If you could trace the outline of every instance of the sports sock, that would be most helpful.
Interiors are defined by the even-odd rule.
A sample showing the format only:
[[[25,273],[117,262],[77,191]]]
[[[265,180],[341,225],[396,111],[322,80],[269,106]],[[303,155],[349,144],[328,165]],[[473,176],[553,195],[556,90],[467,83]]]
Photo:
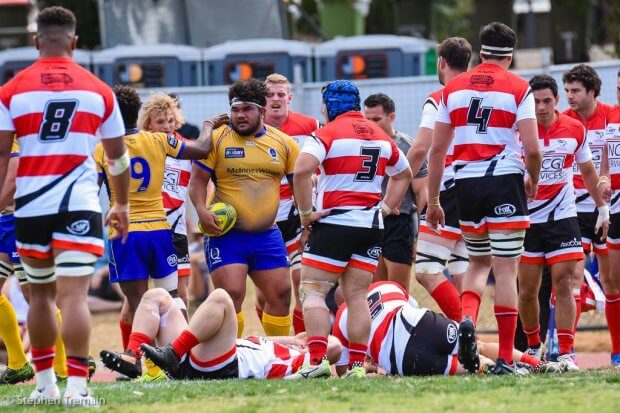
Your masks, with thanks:
[[[523,327],[523,330],[527,338],[528,347],[533,348],[537,348],[541,345],[540,334],[540,324],[536,324],[534,327],[530,328]]]
[[[297,309],[294,309],[293,314],[293,319],[292,321],[294,333],[295,335],[300,333],[305,332],[305,325],[302,311]]]
[[[454,286],[449,280],[445,280],[436,287],[431,293],[431,295],[443,312],[449,319],[457,321],[457,322],[461,320],[461,302],[459,298],[458,292]]]
[[[244,324],[244,314],[241,310],[240,312],[236,314],[237,318],[238,331],[237,332],[237,338],[242,338],[243,336]]]
[[[19,327],[16,314],[11,303],[5,295],[0,295],[0,337],[4,343],[8,354],[8,362],[7,367],[16,370],[21,368],[28,362],[23,348],[23,344],[21,339]]]
[[[327,344],[328,342],[327,337],[319,336],[312,336],[307,338],[308,348],[310,355],[310,365],[317,365],[321,363],[327,352]]]
[[[142,357],[143,352],[140,346],[143,344],[149,344],[153,341],[152,338],[142,333],[136,332],[132,332],[129,339],[128,348],[138,359]]]
[[[608,324],[609,334],[610,332],[612,346],[611,351],[612,354],[620,353],[620,294],[608,294],[606,297],[605,313]]]
[[[200,342],[189,330],[185,330],[173,341],[172,346],[179,359],[186,354],[195,346]]]
[[[256,306],[255,309],[255,311],[258,317],[259,321],[263,322],[262,321],[263,314],[263,310]]]
[[[132,323],[126,323],[121,320],[119,320],[119,327],[120,327],[123,350],[128,349],[129,343],[129,338],[131,334],[132,327]]]
[[[281,316],[274,316],[267,313],[263,312],[262,324],[266,335],[269,336],[286,336],[290,335],[291,319],[291,315]]]
[[[496,305],[494,308],[495,315],[498,326],[499,346],[498,357],[504,359],[508,364],[512,364],[513,358],[514,341],[517,322],[518,312],[517,308]]]
[[[570,354],[571,349],[574,343],[574,338],[573,331],[566,329],[558,329],[557,332],[559,351],[559,355]]]
[[[575,301],[576,307],[575,320],[573,330],[573,334],[575,333],[577,328],[580,317],[581,316],[582,302],[581,290],[577,289],[573,289],[573,296]]]
[[[31,348],[32,364],[33,362],[35,372],[38,373],[52,368],[54,360],[55,350],[54,346],[46,348],[39,348],[32,346]]]
[[[475,324],[477,324],[477,320],[481,299],[480,295],[476,291],[468,290],[461,293],[462,313],[463,318],[467,316],[471,317]]]
[[[359,365],[363,365],[368,347],[367,344],[354,343],[350,343],[349,350],[349,368],[355,367]]]
[[[519,361],[527,364],[534,368],[538,366],[541,362],[541,360],[533,356],[526,354],[522,354],[522,355]]]
[[[67,359],[67,364],[68,376],[82,377],[84,378],[88,377],[88,362],[87,358],[73,357],[69,356]]]
[[[60,309],[57,309],[56,312],[58,332],[55,344],[55,356],[53,365],[54,371],[58,377],[63,378],[68,377],[67,361],[67,357],[63,339],[62,338],[62,317]]]

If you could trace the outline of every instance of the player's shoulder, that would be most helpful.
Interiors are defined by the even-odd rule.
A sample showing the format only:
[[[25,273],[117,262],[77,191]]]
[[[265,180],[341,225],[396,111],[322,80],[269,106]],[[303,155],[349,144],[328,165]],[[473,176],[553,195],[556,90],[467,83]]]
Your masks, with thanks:
[[[584,132],[584,127],[582,123],[578,120],[571,117],[563,113],[559,114],[558,122],[560,122],[560,129],[567,132],[570,136],[575,138],[579,141],[583,140]]]
[[[616,105],[611,107],[608,113],[608,119],[609,123],[620,123],[620,105]]]
[[[414,138],[407,134],[401,131],[396,131],[395,135],[393,137],[394,142],[396,143],[399,148],[406,147],[407,149],[408,150],[414,142]]]
[[[597,100],[597,113],[601,116],[608,117],[614,108],[614,106],[605,103],[600,101],[601,100]]]
[[[212,131],[212,135],[213,149],[217,150],[215,149],[225,146],[230,143],[235,139],[237,135],[230,125],[223,125],[218,128]]]
[[[292,137],[288,134],[270,125],[264,124],[265,128],[265,135],[270,139],[280,144],[284,147],[287,148],[293,145],[296,145],[296,143]]]
[[[441,88],[432,92],[426,97],[425,104],[430,104],[436,108],[438,108],[442,93],[443,93],[444,87],[441,87]]]
[[[296,125],[300,129],[299,134],[309,134],[319,128],[319,122],[317,119],[295,111],[289,111],[289,113],[287,121],[288,121]]]

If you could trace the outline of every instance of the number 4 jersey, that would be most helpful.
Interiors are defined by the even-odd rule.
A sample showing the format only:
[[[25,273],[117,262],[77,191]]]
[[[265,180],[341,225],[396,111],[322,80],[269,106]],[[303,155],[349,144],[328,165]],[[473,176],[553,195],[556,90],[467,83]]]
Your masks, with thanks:
[[[96,77],[69,58],[41,58],[19,73],[0,89],[0,130],[15,132],[20,148],[20,160],[16,178],[15,217],[34,217],[73,211],[101,211],[98,198],[97,174],[92,154],[99,139],[114,138],[124,136],[124,124],[115,98],[111,89]]]

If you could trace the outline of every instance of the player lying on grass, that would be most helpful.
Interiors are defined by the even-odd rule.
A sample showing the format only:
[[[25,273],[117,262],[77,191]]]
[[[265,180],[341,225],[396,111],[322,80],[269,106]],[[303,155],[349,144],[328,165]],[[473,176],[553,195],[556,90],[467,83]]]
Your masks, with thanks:
[[[479,359],[480,368],[478,372],[491,372],[495,374],[504,374],[503,370],[497,369],[494,362],[498,354],[498,345],[494,343],[484,343],[479,341],[477,346],[479,353],[475,351],[476,346],[459,346],[458,324],[440,314],[424,308],[419,308],[417,304],[400,285],[392,282],[377,282],[370,286],[367,298],[372,321],[367,355],[379,369],[387,374],[404,376],[421,375],[448,375],[463,374],[467,373],[460,360],[465,359]],[[342,351],[340,359],[336,364],[337,373],[344,374],[348,365],[349,349],[345,326],[348,321],[348,312],[346,304],[342,304],[337,313],[332,333],[342,344]],[[513,355],[515,361],[519,362],[517,370],[519,374],[527,375],[530,371],[556,373],[564,371],[564,365],[556,363],[545,363],[539,359],[514,350]]]
[[[135,314],[129,344],[129,349],[122,353],[105,350],[100,352],[104,366],[134,379],[142,374],[141,358],[143,354],[164,370],[171,379],[240,379],[255,378],[259,379],[282,378],[292,374],[308,361],[309,356],[303,334],[292,337],[257,337],[251,336],[237,340],[237,319],[233,301],[224,289],[216,289],[196,311],[188,324],[176,302],[168,292],[160,287],[145,292]],[[341,344],[331,336],[328,347],[328,358],[333,364],[340,356]]]

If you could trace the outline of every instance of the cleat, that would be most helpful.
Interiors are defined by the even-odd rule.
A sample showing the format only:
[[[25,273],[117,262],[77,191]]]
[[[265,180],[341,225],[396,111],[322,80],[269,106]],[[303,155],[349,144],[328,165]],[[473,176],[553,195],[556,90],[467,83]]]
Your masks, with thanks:
[[[142,374],[142,368],[140,360],[132,353],[128,350],[122,353],[117,353],[112,351],[102,350],[100,353],[101,359],[105,367],[122,374],[133,379],[140,377]]]
[[[80,391],[76,391],[67,389],[64,394],[62,400],[63,405],[67,407],[91,407],[98,408],[99,404],[97,400],[93,397],[88,389],[85,388]]]
[[[88,379],[89,383],[96,370],[97,366],[93,356],[89,354],[87,359],[88,369]]]
[[[565,367],[562,363],[554,362],[549,362],[541,361],[538,365],[534,367],[534,372],[540,374],[560,374],[565,371]]]
[[[557,362],[562,364],[563,365],[566,372],[576,372],[580,371],[580,369],[570,354],[563,354],[559,356],[558,357]]]
[[[0,385],[5,384],[16,384],[22,382],[28,381],[34,377],[34,371],[30,363],[26,362],[21,368],[17,369],[12,369],[7,367],[0,377]]]
[[[459,325],[458,348],[458,352],[457,359],[465,369],[471,373],[478,373],[480,362],[477,349],[477,340],[475,330],[475,325],[470,317],[465,317]]]
[[[331,368],[328,359],[324,359],[319,365],[314,365],[306,364],[300,367],[297,372],[284,378],[286,380],[294,380],[314,378],[324,378],[331,377]]]
[[[159,367],[165,372],[164,376],[176,377],[180,367],[180,360],[171,345],[160,347],[156,347],[146,344],[141,345],[145,357]]]
[[[364,368],[360,366],[356,366],[347,370],[345,374],[341,377],[344,378],[353,378],[355,379],[360,378],[364,378],[366,377],[366,373]]]
[[[156,382],[167,381],[168,379],[164,371],[160,369],[157,374],[153,376],[146,372],[137,380],[140,382],[146,382],[144,383],[152,382]]]
[[[44,388],[35,388],[30,395],[28,399],[28,404],[34,405],[47,404],[60,404],[60,391],[56,383],[46,385]]]
[[[498,359],[494,367],[489,372],[489,374],[498,375],[513,375],[526,376],[530,374],[530,369],[523,367],[523,363],[515,363],[509,364],[503,359]]]
[[[59,384],[65,384],[67,381],[67,376],[60,376],[57,374],[55,374],[56,380],[58,385]]]
[[[615,353],[611,354],[611,365],[617,368],[620,368],[620,353]]]
[[[526,351],[523,353],[532,356],[538,359],[542,359],[542,357],[543,347],[540,343],[538,347],[528,347]]]

